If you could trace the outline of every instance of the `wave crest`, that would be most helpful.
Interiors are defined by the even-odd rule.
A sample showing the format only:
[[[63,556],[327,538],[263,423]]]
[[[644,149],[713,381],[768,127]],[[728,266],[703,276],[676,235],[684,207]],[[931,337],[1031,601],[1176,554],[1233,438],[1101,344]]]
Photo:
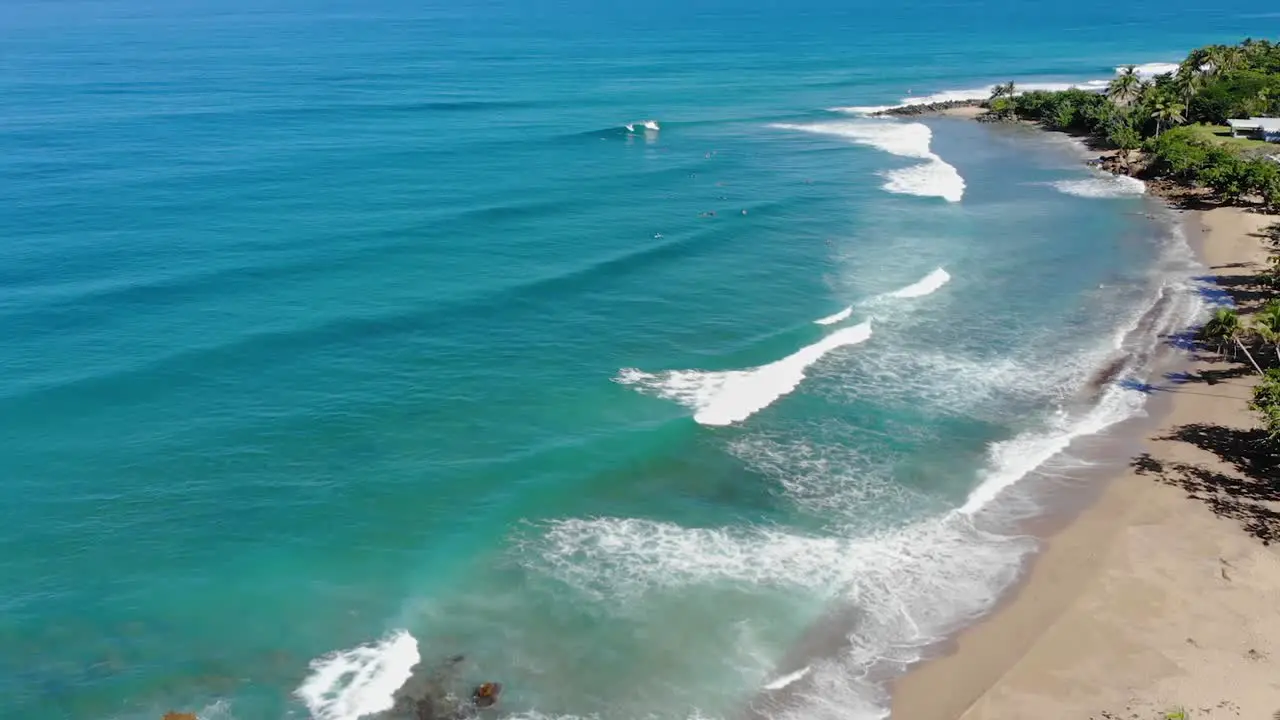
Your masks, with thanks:
[[[1123,175],[1108,174],[1081,180],[1064,180],[1051,183],[1053,187],[1062,193],[1079,197],[1104,199],[1140,196],[1146,192],[1146,184],[1141,180]]]
[[[782,359],[753,369],[722,371],[678,370],[652,374],[631,368],[621,370],[613,380],[618,383],[637,386],[664,398],[676,401],[695,410],[694,420],[702,425],[723,426],[744,420],[795,389],[804,378],[808,368],[834,349],[859,344],[871,337],[870,321],[841,329]]]
[[[938,268],[920,280],[902,288],[872,298],[865,304],[875,304],[882,301],[894,299],[907,299],[921,297],[931,294],[947,283],[952,277],[944,269]],[[834,314],[815,320],[814,323],[820,325],[831,325],[847,319],[852,313],[855,306],[850,305]]]
[[[417,641],[409,632],[399,629],[379,642],[333,652],[310,662],[311,672],[295,691],[295,695],[304,703],[314,720],[353,720],[389,710],[394,706],[394,694],[410,677],[413,669],[420,661]]]
[[[902,157],[925,160],[923,164],[883,172],[886,181],[882,187],[889,192],[929,197],[940,197],[950,202],[960,202],[965,189],[965,181],[958,171],[931,150],[932,131],[924,124],[887,121],[837,121],[806,124],[776,124],[775,128],[843,138]]]

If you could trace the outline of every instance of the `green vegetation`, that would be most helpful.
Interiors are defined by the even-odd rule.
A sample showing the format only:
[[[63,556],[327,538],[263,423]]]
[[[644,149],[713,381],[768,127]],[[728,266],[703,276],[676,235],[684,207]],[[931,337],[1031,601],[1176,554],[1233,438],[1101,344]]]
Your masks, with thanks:
[[[1227,125],[1194,124],[1185,126],[1187,131],[1191,133],[1196,141],[1204,145],[1224,145],[1240,151],[1260,150],[1264,151],[1274,151],[1276,147],[1260,140],[1232,137],[1231,130]]]
[[[1254,287],[1263,298],[1258,304],[1248,301],[1251,312],[1247,321],[1234,309],[1220,308],[1201,329],[1200,340],[1210,347],[1235,358],[1242,355],[1260,376],[1249,405],[1260,417],[1271,442],[1280,444],[1280,223],[1275,223],[1263,232],[1270,246],[1269,270],[1263,273]]]
[[[1259,413],[1270,438],[1274,441],[1280,439],[1280,369],[1272,368],[1265,373],[1262,379],[1255,387],[1250,407]]]
[[[1280,115],[1280,43],[1249,40],[1234,46],[1215,45],[1192,51],[1174,72],[1146,79],[1132,65],[1119,72],[1103,93],[1084,90],[1018,92],[1013,82],[995,87],[986,106],[997,118],[1035,121],[1047,128],[1089,136],[1099,143],[1115,149],[1123,170],[1148,178],[1163,178],[1208,190],[1219,202],[1258,203],[1280,210],[1280,163],[1267,154],[1280,156],[1280,146],[1259,141],[1232,137],[1226,119]],[[1250,303],[1251,315],[1247,322],[1233,309],[1219,309],[1202,330],[1201,340],[1234,358],[1243,357],[1260,376],[1249,406],[1260,415],[1273,442],[1280,442],[1280,297],[1274,297],[1259,308]],[[1280,294],[1280,227],[1278,223],[1268,231],[1273,246],[1272,269],[1261,278],[1261,288]],[[1166,714],[1166,720],[1187,720],[1186,710],[1179,707]],[[1131,168],[1134,151],[1142,150],[1141,165]]]
[[[1259,414],[1272,441],[1280,441],[1280,367],[1262,368],[1250,347],[1257,351],[1267,351],[1275,357],[1274,365],[1280,366],[1280,299],[1272,299],[1254,313],[1250,323],[1246,325],[1234,309],[1219,309],[1201,330],[1201,339],[1221,351],[1227,348],[1234,358],[1237,349],[1241,351],[1261,377],[1253,392],[1250,408]],[[1264,363],[1273,364],[1264,357]]]
[[[1280,116],[1280,43],[1249,39],[1235,46],[1214,45],[1192,51],[1175,71],[1144,80],[1132,65],[1122,70],[1102,93],[1079,89],[1017,93],[1013,83],[996,86],[988,103],[989,111],[1002,118],[1032,120],[1052,129],[1092,136],[1098,142],[1116,149],[1122,164],[1128,167],[1134,150],[1144,150],[1145,163],[1140,172],[1145,176],[1165,177],[1210,190],[1223,201],[1235,203],[1257,201],[1280,209],[1280,163],[1265,156],[1268,151],[1280,152],[1280,147],[1255,140],[1231,137],[1225,121],[1232,117]]]

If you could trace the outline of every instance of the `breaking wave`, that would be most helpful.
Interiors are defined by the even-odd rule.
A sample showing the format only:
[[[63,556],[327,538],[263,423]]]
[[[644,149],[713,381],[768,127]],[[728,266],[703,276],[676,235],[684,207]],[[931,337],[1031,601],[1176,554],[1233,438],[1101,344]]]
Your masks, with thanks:
[[[655,132],[660,130],[660,126],[656,120],[646,120],[642,121],[637,121],[629,123],[625,123],[623,126],[628,133],[636,133],[636,127],[639,126],[642,131],[650,131]]]
[[[950,202],[960,202],[965,189],[965,181],[956,169],[930,150],[932,132],[925,124],[890,121],[835,121],[807,124],[775,124],[775,128],[843,138],[859,144],[870,146],[901,157],[925,160],[923,164],[883,172],[886,181],[882,187],[889,192],[929,197],[940,197]]]
[[[1117,198],[1138,196],[1146,193],[1146,184],[1141,180],[1123,175],[1107,174],[1081,180],[1064,180],[1051,183],[1054,188],[1065,194],[1087,198]]]
[[[917,298],[931,294],[947,283],[952,278],[944,269],[938,268],[920,280],[902,288],[871,298],[866,304],[876,304],[884,300]],[[855,306],[851,305],[836,313],[816,320],[814,324],[825,325],[831,325],[844,320],[851,316]]]
[[[694,420],[703,425],[722,426],[742,421],[794,390],[805,377],[806,370],[832,350],[865,342],[871,335],[870,321],[841,329],[780,360],[751,369],[722,371],[676,370],[653,374],[630,368],[621,370],[613,380],[622,384],[636,386],[657,396],[676,401],[695,411]]]
[[[389,710],[394,706],[394,694],[409,678],[420,658],[416,639],[406,631],[398,630],[379,642],[334,652],[312,661],[310,673],[294,693],[306,706],[314,720],[353,720]]]
[[[853,310],[853,306],[849,306],[828,316],[815,320],[814,323],[820,325],[830,325],[838,323],[850,317]]]

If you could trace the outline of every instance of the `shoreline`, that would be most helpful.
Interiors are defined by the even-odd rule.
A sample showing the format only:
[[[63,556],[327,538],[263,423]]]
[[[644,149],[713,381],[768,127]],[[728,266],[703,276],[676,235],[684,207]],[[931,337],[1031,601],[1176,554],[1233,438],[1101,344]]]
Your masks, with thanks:
[[[1114,440],[1135,432],[1144,449],[1122,470],[1103,478],[1092,502],[1045,533],[1025,575],[982,619],[954,634],[890,684],[891,716],[911,720],[1045,716],[1155,719],[1182,707],[1196,717],[1270,717],[1280,709],[1280,600],[1280,546],[1267,546],[1258,538],[1280,531],[1280,489],[1267,502],[1231,496],[1251,483],[1239,469],[1239,451],[1202,436],[1247,435],[1257,423],[1246,405],[1254,378],[1218,358],[1186,353],[1162,382],[1151,386],[1147,417],[1103,432]],[[1220,287],[1229,292],[1267,266],[1260,229],[1279,218],[1231,206],[1195,211],[1184,220],[1189,242]],[[974,117],[972,108],[948,108],[939,114]],[[1172,205],[1176,201],[1162,193],[1151,193]]]

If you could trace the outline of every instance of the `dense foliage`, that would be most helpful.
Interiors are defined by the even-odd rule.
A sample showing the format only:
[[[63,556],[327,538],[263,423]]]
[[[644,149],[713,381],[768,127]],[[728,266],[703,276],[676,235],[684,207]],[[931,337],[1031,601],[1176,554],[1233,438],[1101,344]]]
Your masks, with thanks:
[[[1251,407],[1260,414],[1270,437],[1274,440],[1280,440],[1280,369],[1273,368],[1267,370],[1260,382],[1255,387]]]
[[[1145,80],[1132,65],[1120,72],[1103,93],[1082,89],[1018,93],[1012,82],[995,87],[988,105],[995,115],[1036,121],[1051,129],[1090,135],[1122,152],[1121,157],[1127,164],[1131,151],[1144,149],[1149,162],[1147,172],[1206,187],[1232,203],[1256,196],[1270,206],[1280,207],[1280,163],[1261,152],[1253,156],[1242,151],[1242,144],[1228,143],[1213,131],[1231,117],[1280,116],[1280,42],[1247,40],[1236,46],[1215,45],[1192,51],[1176,71]]]

